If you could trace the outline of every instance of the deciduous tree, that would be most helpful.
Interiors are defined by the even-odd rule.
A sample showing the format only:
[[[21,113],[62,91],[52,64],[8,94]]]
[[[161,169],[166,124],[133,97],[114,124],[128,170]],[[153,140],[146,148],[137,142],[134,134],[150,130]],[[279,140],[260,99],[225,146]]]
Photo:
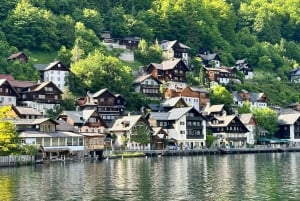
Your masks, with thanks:
[[[0,109],[0,155],[8,155],[12,153],[13,151],[17,149],[19,143],[18,138],[18,136],[15,127],[11,121],[9,119],[13,117],[14,117],[12,112],[11,111],[11,107],[9,106],[5,106],[1,108]]]

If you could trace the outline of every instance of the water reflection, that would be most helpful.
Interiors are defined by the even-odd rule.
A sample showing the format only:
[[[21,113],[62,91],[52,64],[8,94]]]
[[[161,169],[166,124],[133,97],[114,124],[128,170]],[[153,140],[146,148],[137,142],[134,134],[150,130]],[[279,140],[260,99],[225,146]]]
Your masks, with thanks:
[[[300,183],[299,176],[300,170],[296,163],[300,157],[300,153],[272,153],[268,154],[230,155],[195,156],[191,157],[143,158],[120,159],[97,162],[91,161],[68,163],[56,163],[14,168],[0,168],[0,200],[124,200],[223,200],[300,200]]]

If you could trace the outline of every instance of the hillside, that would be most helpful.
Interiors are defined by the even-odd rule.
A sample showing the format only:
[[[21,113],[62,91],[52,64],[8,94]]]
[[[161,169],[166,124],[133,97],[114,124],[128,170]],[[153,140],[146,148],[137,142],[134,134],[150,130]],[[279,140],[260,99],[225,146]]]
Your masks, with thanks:
[[[300,4],[295,1],[273,0],[275,1],[259,0],[248,1],[242,0],[215,0],[211,1],[203,0],[154,0],[136,1],[114,0],[96,1],[88,0],[84,1],[68,0],[62,0],[58,3],[53,0],[16,0],[8,1],[0,0],[1,5],[0,12],[0,73],[7,73],[14,74],[17,79],[35,79],[31,72],[34,63],[48,63],[56,57],[71,67],[77,62],[86,58],[96,50],[102,52],[104,61],[108,57],[117,56],[104,49],[100,44],[100,32],[109,30],[113,38],[122,38],[126,36],[137,36],[145,40],[150,45],[163,40],[177,40],[191,47],[190,54],[192,58],[202,50],[209,49],[220,54],[222,65],[232,66],[237,59],[247,58],[249,64],[253,67],[255,72],[263,72],[253,81],[246,82],[240,86],[231,86],[231,89],[238,89],[242,88],[265,92],[270,98],[273,105],[285,105],[299,100],[298,90],[299,86],[287,82],[287,73],[297,66],[300,61],[300,16],[299,12]],[[6,57],[18,51],[28,52],[35,60],[28,64],[24,72],[17,72],[18,64],[7,64]],[[80,94],[92,89],[83,77],[76,77],[76,83],[82,87],[73,93]],[[141,60],[133,64],[129,63],[119,63],[113,60],[117,66],[129,65],[135,71],[139,65],[147,65],[148,60]],[[137,95],[128,94],[132,99]],[[124,68],[121,73],[127,72],[128,69]],[[107,86],[99,81],[98,85]],[[132,78],[128,78],[128,84]]]

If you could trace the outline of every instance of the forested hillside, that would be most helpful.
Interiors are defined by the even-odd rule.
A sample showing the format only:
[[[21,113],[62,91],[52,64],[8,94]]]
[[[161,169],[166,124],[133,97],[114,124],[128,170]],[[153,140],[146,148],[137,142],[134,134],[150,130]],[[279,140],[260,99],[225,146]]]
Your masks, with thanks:
[[[162,40],[177,40],[191,47],[191,56],[195,56],[200,50],[208,48],[220,54],[224,66],[232,66],[237,59],[247,58],[250,65],[258,72],[269,72],[267,77],[259,80],[277,83],[279,79],[272,79],[279,77],[282,83],[286,83],[288,72],[297,66],[300,61],[300,5],[299,0],[250,0],[176,0],[104,0],[98,1],[86,0],[0,0],[0,57],[1,73],[15,73],[19,79],[36,79],[31,70],[33,60],[27,64],[7,63],[6,58],[12,53],[19,51],[29,52],[34,51],[58,52],[58,58],[71,66],[78,62],[74,68],[80,68],[80,65],[87,65],[93,61],[90,57],[108,64],[98,68],[101,75],[109,63],[117,70],[113,71],[116,75],[121,72],[122,76],[115,78],[118,83],[126,80],[129,85],[118,87],[114,85],[112,90],[116,92],[130,91],[129,69],[116,60],[99,45],[99,37],[101,32],[106,30],[111,32],[112,37],[119,38],[126,36],[137,36],[143,38],[149,43]],[[75,77],[73,85],[80,84],[79,94],[89,90],[93,90],[100,85],[107,86],[106,80],[111,78],[100,80],[95,84],[90,83],[100,75],[88,74],[84,71],[77,74],[82,77]],[[291,101],[300,101],[300,96],[289,86],[289,92],[282,103],[278,95],[272,98],[273,104],[286,104]],[[18,65],[24,65],[28,69],[18,72]],[[256,88],[247,82],[246,88]],[[256,90],[266,90],[257,86]],[[293,98],[289,97],[292,92]]]

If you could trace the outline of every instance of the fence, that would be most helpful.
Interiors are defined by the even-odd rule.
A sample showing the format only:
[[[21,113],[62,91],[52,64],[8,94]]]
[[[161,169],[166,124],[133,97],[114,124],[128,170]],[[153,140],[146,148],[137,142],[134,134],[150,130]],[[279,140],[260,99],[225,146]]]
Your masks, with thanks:
[[[0,167],[7,167],[16,166],[32,164],[35,162],[35,157],[30,155],[18,155],[16,156],[0,156]]]

